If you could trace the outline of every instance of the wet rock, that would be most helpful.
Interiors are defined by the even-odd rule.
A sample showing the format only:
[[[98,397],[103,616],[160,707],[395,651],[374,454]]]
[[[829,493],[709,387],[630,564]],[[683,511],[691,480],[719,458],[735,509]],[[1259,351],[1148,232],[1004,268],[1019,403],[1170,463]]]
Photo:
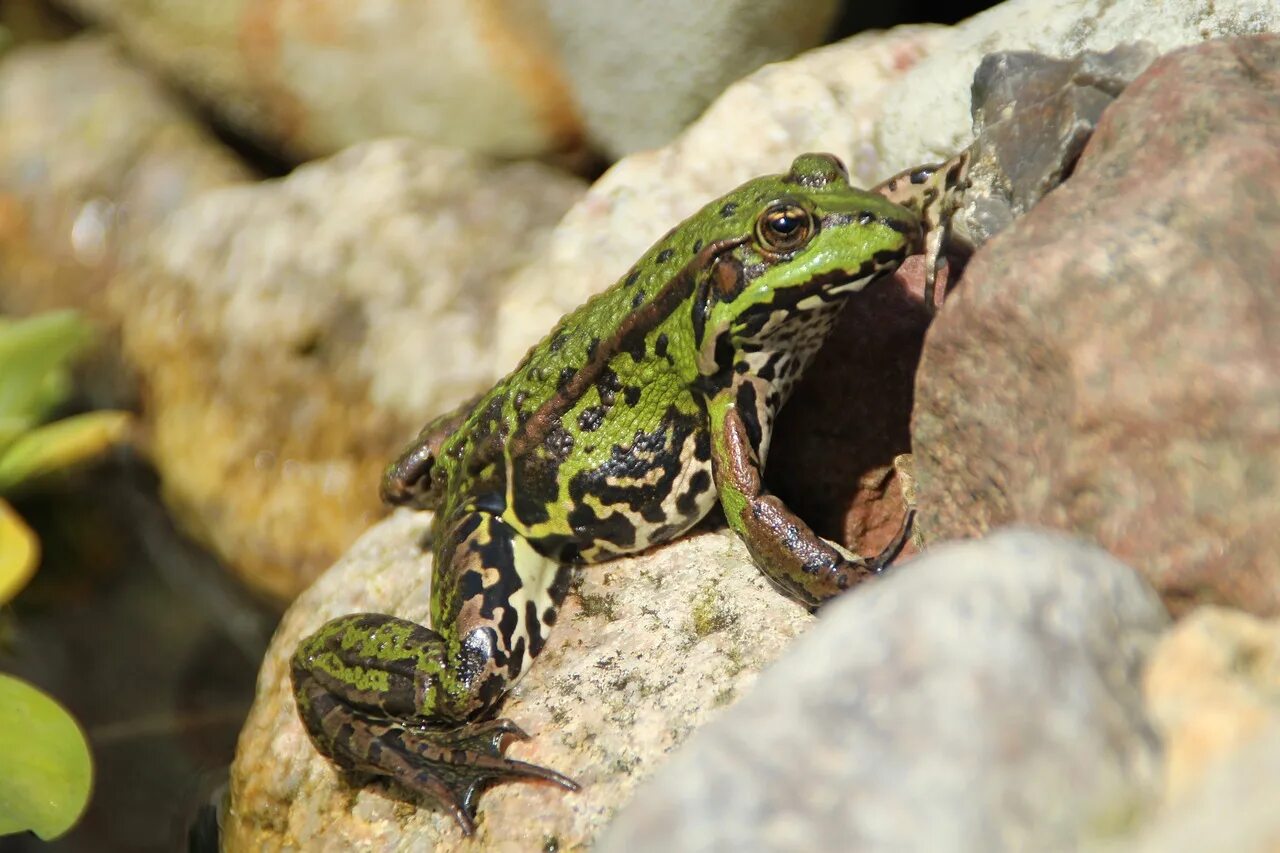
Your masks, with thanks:
[[[980,542],[943,545],[827,606],[816,623],[733,707],[693,736],[617,818],[598,849],[921,850],[1071,849],[1097,826],[1150,797],[1158,781],[1158,748],[1142,707],[1138,671],[1167,619],[1155,595],[1133,571],[1100,550],[1059,534],[1011,529]]]
[[[1270,328],[1280,321],[1280,300],[1271,284],[1280,274],[1280,37],[1217,40],[1161,58],[1107,110],[1070,179],[977,255],[927,338],[917,383],[913,431],[922,526],[930,540],[972,536],[1014,520],[1068,529],[1091,538],[1141,570],[1175,609],[1200,601],[1223,601],[1260,614],[1280,610],[1280,390],[1273,367],[1280,359]]]
[[[490,316],[510,291],[509,274],[526,259],[581,190],[579,181],[537,164],[496,165],[478,157],[402,139],[359,146],[279,180],[208,194],[174,214],[150,236],[144,253],[113,282],[113,307],[122,319],[125,352],[144,382],[153,454],[167,498],[183,520],[258,589],[280,598],[291,598],[383,512],[376,491],[382,467],[430,416],[459,402],[493,379],[484,356],[493,345]]]
[[[232,799],[223,827],[227,849],[270,849],[286,844],[305,849],[346,849],[354,845],[418,851],[438,845],[458,850],[577,848],[589,844],[632,792],[696,726],[722,712],[812,619],[802,607],[781,598],[752,565],[741,542],[727,530],[692,536],[644,555],[585,568],[560,613],[546,648],[500,711],[534,735],[530,741],[511,745],[509,755],[562,770],[584,785],[575,795],[545,784],[502,784],[481,795],[476,836],[465,842],[449,814],[377,783],[353,789],[313,747],[298,719],[289,684],[288,660],[298,640],[330,618],[355,611],[389,612],[406,618],[426,619],[430,590],[430,558],[419,546],[430,516],[400,511],[370,530],[333,569],[299,597],[279,627],[259,677],[257,698],[241,737],[232,776]]]

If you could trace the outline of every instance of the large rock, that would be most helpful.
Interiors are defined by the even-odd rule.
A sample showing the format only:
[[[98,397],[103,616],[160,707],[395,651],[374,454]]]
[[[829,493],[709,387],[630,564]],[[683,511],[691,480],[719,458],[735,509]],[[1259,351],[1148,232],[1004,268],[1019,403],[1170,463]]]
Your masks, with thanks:
[[[162,474],[164,493],[181,518],[255,587],[281,599],[291,598],[383,512],[376,494],[381,469],[431,414],[449,408],[491,379],[484,356],[494,343],[489,317],[509,293],[509,273],[527,259],[581,190],[581,182],[538,164],[497,165],[475,156],[403,140],[369,143],[271,182],[207,194],[181,210],[152,233],[143,253],[113,281],[112,304],[122,323],[125,353],[143,379],[154,459]]]
[[[932,540],[975,535],[1010,521],[1037,523],[1082,532],[1140,569],[1175,608],[1200,600],[1227,602],[1262,614],[1280,610],[1280,373],[1280,348],[1271,330],[1280,320],[1280,174],[1280,36],[1215,41],[1161,58],[1106,113],[1070,180],[979,253],[928,336],[917,384],[913,432],[922,526]]]
[[[541,155],[578,148],[585,134],[614,154],[667,142],[730,82],[767,62],[786,58],[821,41],[837,10],[836,0],[716,0],[693,4],[669,1],[640,4],[616,0],[511,0],[500,3],[448,0],[419,3],[352,4],[340,1],[281,3],[253,0],[59,0],[78,13],[118,30],[129,46],[210,105],[228,122],[264,143],[302,157],[328,154],[353,143],[388,135],[410,135],[430,143],[509,157]]]
[[[617,817],[599,849],[603,851],[728,850],[990,851],[1068,849],[1154,793],[1158,782],[1159,749],[1143,711],[1139,669],[1167,618],[1157,598],[1133,571],[1098,549],[1056,534],[1014,529],[980,542],[941,546],[827,606],[816,624],[733,707],[698,732]]]
[[[812,619],[802,607],[781,598],[752,565],[739,539],[725,531],[697,535],[649,553],[583,569],[580,583],[567,600],[545,650],[501,710],[534,736],[529,742],[511,745],[509,755],[562,770],[585,786],[576,795],[545,785],[513,783],[496,786],[481,796],[476,836],[468,844],[448,814],[410,797],[411,808],[379,784],[353,788],[312,745],[299,721],[289,684],[288,659],[299,639],[331,617],[364,610],[426,620],[431,582],[430,558],[419,546],[430,516],[400,511],[367,533],[332,570],[298,598],[279,628],[260,673],[257,699],[243,730],[232,775],[231,802],[223,824],[226,849],[347,849],[357,846],[394,850],[420,850],[448,844],[450,849],[491,850],[579,849],[599,834],[614,811],[690,732],[733,700]]]

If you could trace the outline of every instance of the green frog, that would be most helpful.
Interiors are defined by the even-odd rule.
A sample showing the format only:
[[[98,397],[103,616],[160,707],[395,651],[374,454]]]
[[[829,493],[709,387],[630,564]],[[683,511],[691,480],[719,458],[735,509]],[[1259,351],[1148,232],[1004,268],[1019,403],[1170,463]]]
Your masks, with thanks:
[[[886,551],[866,559],[820,538],[765,487],[762,476],[774,420],[792,387],[832,328],[843,301],[927,246],[958,174],[955,169],[910,169],[871,192],[851,188],[845,167],[831,154],[806,154],[795,159],[788,173],[757,178],[708,205],[660,239],[620,281],[562,319],[513,372],[487,392],[430,423],[385,473],[381,494],[392,504],[434,509],[431,627],[381,614],[354,614],[330,621],[299,645],[291,664],[298,711],[317,747],[345,770],[387,776],[449,810],[467,835],[472,832],[478,793],[489,782],[536,778],[576,791],[577,783],[561,773],[504,756],[506,742],[528,737],[511,721],[493,718],[506,692],[542,652],[570,586],[572,566],[636,552],[681,535],[718,505],[764,574],[783,592],[811,608],[884,569],[900,546],[910,520]]]

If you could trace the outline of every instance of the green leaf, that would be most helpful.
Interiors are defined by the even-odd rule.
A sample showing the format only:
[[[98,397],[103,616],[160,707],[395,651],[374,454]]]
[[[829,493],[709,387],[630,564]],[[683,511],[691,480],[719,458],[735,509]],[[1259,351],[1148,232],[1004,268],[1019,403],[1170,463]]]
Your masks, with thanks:
[[[39,542],[36,536],[7,502],[0,500],[0,605],[10,600],[28,583],[39,561]]]
[[[88,803],[93,777],[92,758],[85,737],[73,717],[48,695],[17,678],[0,673],[0,836],[30,830],[46,841],[62,835],[74,825]]]
[[[68,364],[92,339],[92,328],[75,311],[55,311],[0,325],[0,417],[25,419],[35,424],[69,392]]]
[[[6,493],[17,487],[41,476],[65,469],[99,455],[124,439],[133,419],[128,412],[107,410],[81,414],[30,430],[16,439],[6,448],[0,450],[0,494]]]

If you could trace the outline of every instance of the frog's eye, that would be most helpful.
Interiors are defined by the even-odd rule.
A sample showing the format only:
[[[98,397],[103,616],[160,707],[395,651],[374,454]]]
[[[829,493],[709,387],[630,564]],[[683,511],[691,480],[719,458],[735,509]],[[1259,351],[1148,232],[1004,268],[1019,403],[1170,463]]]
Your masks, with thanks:
[[[776,203],[765,209],[758,219],[756,225],[756,238],[761,247],[770,252],[783,253],[792,251],[806,244],[814,233],[813,220],[808,211],[794,202],[785,201]]]

